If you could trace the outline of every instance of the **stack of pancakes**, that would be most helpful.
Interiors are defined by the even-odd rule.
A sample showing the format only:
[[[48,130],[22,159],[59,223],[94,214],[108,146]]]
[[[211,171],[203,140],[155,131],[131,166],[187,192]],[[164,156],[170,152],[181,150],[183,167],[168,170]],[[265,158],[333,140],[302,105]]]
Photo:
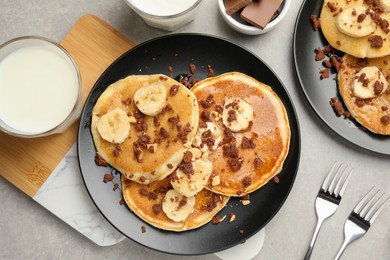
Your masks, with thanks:
[[[332,47],[345,53],[342,65],[338,73],[338,87],[346,107],[354,118],[367,129],[374,133],[385,135],[390,135],[390,90],[388,86],[388,80],[390,76],[390,60],[388,55],[390,55],[390,2],[383,0],[374,1],[366,0],[325,0],[321,12],[321,28],[324,35],[327,40]]]
[[[270,87],[236,71],[200,81],[190,90],[171,78],[161,75],[130,76],[111,85],[100,96],[93,109],[91,129],[97,153],[110,165],[122,173],[122,192],[125,202],[132,212],[148,223],[160,229],[175,231],[184,231],[199,227],[209,222],[226,204],[231,196],[242,196],[258,189],[280,172],[289,150],[290,130],[287,114],[282,102]]]

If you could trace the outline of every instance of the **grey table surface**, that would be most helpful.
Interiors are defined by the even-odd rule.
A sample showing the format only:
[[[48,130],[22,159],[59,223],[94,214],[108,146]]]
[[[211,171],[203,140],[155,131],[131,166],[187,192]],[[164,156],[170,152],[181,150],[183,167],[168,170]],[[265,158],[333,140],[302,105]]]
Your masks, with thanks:
[[[279,26],[272,31],[260,36],[246,36],[234,31],[222,20],[217,7],[217,0],[204,0],[195,20],[175,32],[207,33],[224,37],[244,46],[254,52],[273,68],[286,86],[295,105],[300,123],[302,140],[302,148],[300,165],[297,177],[291,193],[281,210],[266,227],[266,238],[264,246],[256,259],[302,259],[309,243],[315,226],[314,199],[324,177],[334,161],[342,161],[354,167],[355,171],[339,209],[334,216],[325,222],[319,236],[311,259],[333,259],[343,239],[343,224],[351,209],[370,187],[377,185],[390,194],[390,157],[367,151],[357,147],[342,138],[327,127],[315,114],[304,97],[295,75],[292,52],[293,28],[302,0],[293,0],[288,14]],[[214,255],[184,257],[168,255],[148,249],[128,239],[109,247],[99,247],[60,220],[5,180],[0,178],[1,211],[0,216],[0,259],[161,259],[219,259]],[[83,14],[89,13],[97,15],[136,43],[142,42],[168,33],[163,31],[149,27],[121,0],[90,0],[86,1],[76,0],[59,1],[43,0],[24,1],[20,0],[0,0],[0,44],[14,37],[26,35],[39,35],[60,41]],[[387,205],[368,233],[361,239],[351,244],[344,254],[342,259],[390,259],[390,205]]]

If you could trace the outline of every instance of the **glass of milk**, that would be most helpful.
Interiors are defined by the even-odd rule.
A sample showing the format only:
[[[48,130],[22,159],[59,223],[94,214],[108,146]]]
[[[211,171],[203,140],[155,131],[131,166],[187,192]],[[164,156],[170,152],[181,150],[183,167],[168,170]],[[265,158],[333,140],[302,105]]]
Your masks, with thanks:
[[[174,31],[193,20],[195,17],[197,9],[202,1],[203,0],[124,0],[147,24],[153,27],[169,31]]]
[[[27,36],[10,40],[0,46],[0,130],[12,135],[29,138],[49,135],[63,132],[80,117],[82,106],[82,87],[80,74],[75,62],[68,52],[60,45],[45,38],[34,36]]]

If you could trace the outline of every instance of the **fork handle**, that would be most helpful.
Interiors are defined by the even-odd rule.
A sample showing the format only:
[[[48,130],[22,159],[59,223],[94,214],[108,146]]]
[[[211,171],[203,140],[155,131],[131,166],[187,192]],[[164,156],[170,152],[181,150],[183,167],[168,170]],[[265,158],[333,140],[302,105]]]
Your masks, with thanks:
[[[335,260],[339,260],[346,247],[354,240],[350,238],[348,238],[346,237],[335,258]]]
[[[312,239],[309,247],[304,258],[304,260],[308,260],[312,257],[311,256],[315,242],[317,238],[320,228],[322,224],[325,219],[326,218],[319,218],[317,222],[317,223]]]

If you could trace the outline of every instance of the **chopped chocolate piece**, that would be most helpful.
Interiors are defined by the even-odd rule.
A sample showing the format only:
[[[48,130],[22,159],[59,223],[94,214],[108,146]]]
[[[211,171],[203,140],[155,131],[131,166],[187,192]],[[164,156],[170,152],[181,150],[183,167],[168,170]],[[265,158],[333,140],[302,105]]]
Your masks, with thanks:
[[[358,107],[362,107],[366,104],[365,103],[363,99],[357,99],[356,98],[355,103]]]
[[[386,106],[381,106],[381,110],[383,111],[387,111],[388,109],[388,107]]]
[[[117,190],[119,186],[118,183],[115,183],[113,187],[113,191]]]
[[[335,4],[331,2],[329,2],[328,1],[327,6],[330,10],[332,12],[336,12],[337,10],[337,8]]]
[[[343,114],[344,118],[350,118],[351,117],[351,113],[349,111],[345,111]]]
[[[374,91],[375,95],[379,95],[383,90],[384,86],[384,83],[380,81],[375,81],[374,86]]]
[[[134,151],[134,155],[138,163],[141,163],[143,160],[143,153],[141,149],[137,148],[135,148]]]
[[[177,135],[177,139],[178,138],[180,139],[182,143],[186,143],[188,141],[188,137],[187,137],[188,135],[192,130],[189,124],[188,122],[181,131],[180,129]]]
[[[108,166],[108,164],[97,152],[95,156],[95,161],[96,165],[101,166]]]
[[[278,177],[279,176],[274,176],[272,179],[272,181],[276,184],[278,184],[280,181]]]
[[[220,105],[216,105],[215,107],[215,111],[220,114],[223,112],[223,107]]]
[[[187,203],[187,198],[183,196],[182,200],[180,200],[178,208],[180,208],[186,205]]]
[[[192,159],[193,155],[191,152],[192,151],[187,151],[184,153],[183,160],[185,163],[190,163]]]
[[[146,131],[148,126],[147,123],[146,124],[143,120],[139,120],[141,121],[136,121],[138,122],[134,123],[135,128],[137,132],[142,132]]]
[[[121,102],[125,105],[130,105],[132,103],[132,99],[131,98],[127,98],[127,99]]]
[[[170,136],[170,135],[168,131],[166,130],[164,129],[166,128],[161,127],[159,132],[161,136],[163,139],[171,137]]]
[[[321,21],[319,17],[318,19],[315,15],[312,15],[311,14],[310,19],[312,22],[313,30],[316,31],[321,27]]]
[[[214,75],[214,70],[213,70],[211,65],[207,65],[208,73],[207,72],[207,77],[213,77]]]
[[[175,95],[177,94],[179,89],[179,85],[172,85],[170,89],[170,95],[174,96]]]
[[[105,183],[112,181],[114,179],[114,175],[110,174],[105,174],[103,180],[104,184]]]
[[[168,122],[172,124],[174,126],[178,126],[180,121],[180,119],[179,115],[176,115],[176,116],[168,118]]]
[[[241,9],[243,8],[251,2],[253,0],[224,0],[224,4],[225,6],[226,12],[228,15],[232,15],[232,14],[237,12]]]
[[[206,122],[210,122],[211,120],[211,115],[210,111],[205,110],[203,111],[202,111],[200,116],[203,121]]]
[[[255,145],[253,138],[248,138],[244,136],[242,139],[241,146],[242,148],[247,149],[254,149],[256,147],[256,143]]]
[[[132,180],[127,179],[125,181],[125,185],[126,189],[128,186],[129,188],[132,182],[130,181]]]
[[[231,158],[237,158],[238,156],[238,148],[236,146],[229,144],[226,145],[222,147],[223,149],[223,155]]]
[[[330,104],[334,109],[336,112],[338,117],[341,117],[343,115],[344,111],[342,104],[339,100],[338,102],[336,97],[332,98],[331,99]]]
[[[144,233],[146,232],[146,230],[145,226],[141,226],[141,232]]]
[[[119,202],[120,206],[121,205],[125,204],[124,198],[123,200],[122,198]]]
[[[316,51],[315,60],[318,61],[323,60],[325,57],[324,51],[320,48],[318,48],[314,51]]]
[[[179,167],[179,171],[180,169],[183,173],[188,174],[194,173],[194,171],[193,164],[191,162],[187,163],[186,162],[182,162]]]
[[[364,13],[362,13],[358,15],[357,22],[359,23],[363,22],[367,15]]]
[[[371,47],[375,48],[379,48],[383,46],[383,40],[381,36],[377,35],[373,35],[368,38],[368,41],[372,42],[371,43]]]
[[[236,121],[237,119],[236,111],[234,110],[229,110],[228,112],[228,116],[227,121],[229,122]]]
[[[320,78],[321,80],[327,78],[329,78],[329,70],[330,69],[326,68],[322,70],[320,70],[320,75],[321,73]]]
[[[139,120],[139,119],[143,119],[144,117],[144,116],[140,110],[139,112],[138,108],[134,113],[134,117]]]
[[[206,109],[211,107],[215,102],[213,98],[213,95],[211,94],[209,94],[206,99],[207,100],[200,100],[200,105],[201,103],[202,107]]]
[[[153,122],[155,127],[159,127],[160,126],[160,122],[158,116],[154,116],[156,117],[153,117]]]
[[[143,183],[144,182],[146,181],[146,178],[143,176],[142,175],[139,179],[139,181]]]
[[[361,67],[366,67],[368,64],[368,60],[365,58],[359,58],[356,63],[356,65],[360,66]]]
[[[189,70],[191,74],[195,74],[195,73],[197,69],[194,63],[193,65],[192,62],[189,66]]]
[[[324,59],[323,64],[326,68],[331,68],[332,66],[331,62],[329,60],[325,60]]]
[[[243,158],[241,157],[237,158],[232,158],[227,161],[227,162],[229,165],[231,169],[231,170],[236,171],[238,171],[241,167],[243,162]]]
[[[200,123],[199,121],[199,128],[207,128],[207,123],[201,121]]]
[[[172,169],[173,167],[174,166],[170,163],[168,164],[167,165],[168,169]]]
[[[208,129],[208,130],[204,132],[201,134],[202,138],[207,138],[212,136],[212,133],[210,129]]]
[[[330,59],[330,62],[337,72],[338,71],[342,68],[343,65],[342,64],[342,58],[334,56],[333,55]]]
[[[257,156],[254,160],[254,163],[255,169],[259,169],[261,167],[262,163],[261,159],[258,157]]]
[[[155,215],[158,215],[162,210],[162,208],[161,204],[154,204],[152,207],[152,209]]]
[[[221,221],[221,217],[217,215],[215,215],[212,220],[212,224],[214,224],[215,225],[220,223]]]
[[[244,177],[244,180],[243,178],[242,182],[244,186],[245,187],[249,187],[247,186],[251,185],[251,178],[247,176],[248,177]]]
[[[390,122],[390,116],[388,115],[383,116],[381,117],[381,121],[384,125],[388,125]]]
[[[241,18],[247,22],[261,29],[264,29],[271,19],[274,14],[278,9],[282,2],[282,0],[270,0],[266,1],[252,1],[249,5],[245,6],[240,15]]]

